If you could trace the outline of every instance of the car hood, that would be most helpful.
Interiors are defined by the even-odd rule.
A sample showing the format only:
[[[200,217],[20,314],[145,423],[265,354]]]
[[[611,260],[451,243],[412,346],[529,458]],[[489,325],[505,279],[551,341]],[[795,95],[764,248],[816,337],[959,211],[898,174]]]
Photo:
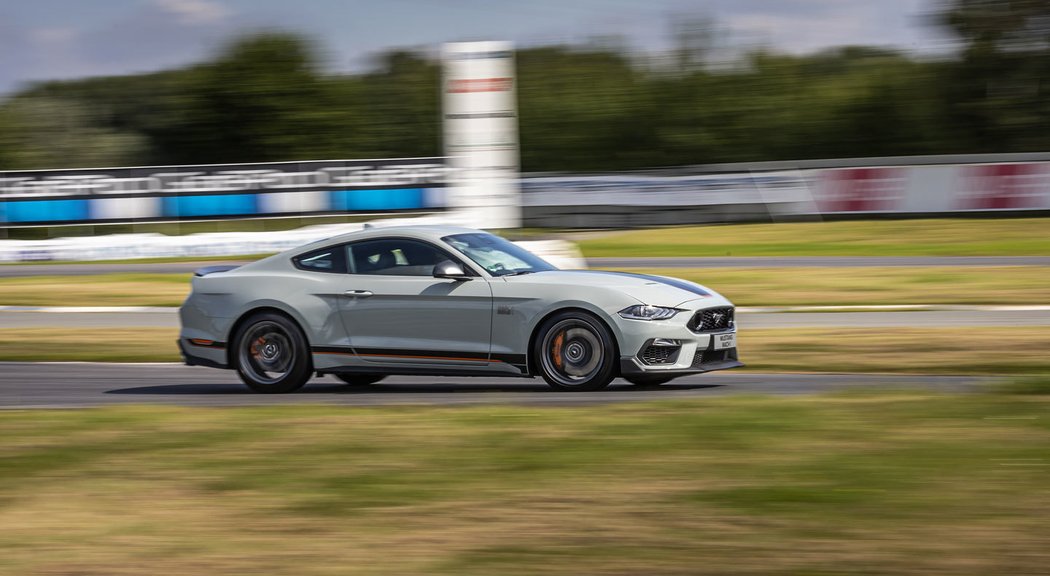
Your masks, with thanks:
[[[568,271],[556,270],[532,273],[525,275],[504,277],[507,281],[552,285],[559,285],[613,289],[623,292],[645,304],[661,306],[678,306],[686,302],[699,299],[710,299],[713,305],[729,301],[713,290],[697,283],[670,277],[622,272],[579,270]]]

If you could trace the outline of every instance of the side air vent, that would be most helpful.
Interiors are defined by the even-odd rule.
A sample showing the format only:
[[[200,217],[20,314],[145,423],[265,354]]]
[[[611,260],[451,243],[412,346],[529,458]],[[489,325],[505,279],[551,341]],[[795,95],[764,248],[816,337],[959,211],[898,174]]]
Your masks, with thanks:
[[[650,365],[672,364],[677,361],[681,346],[678,342],[673,340],[663,341],[660,338],[650,342],[644,347],[639,355],[639,359],[645,364]]]

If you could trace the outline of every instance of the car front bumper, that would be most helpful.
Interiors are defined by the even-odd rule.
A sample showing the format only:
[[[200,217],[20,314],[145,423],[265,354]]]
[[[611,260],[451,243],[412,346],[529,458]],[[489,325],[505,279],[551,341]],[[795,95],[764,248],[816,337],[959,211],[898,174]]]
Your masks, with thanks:
[[[739,361],[736,347],[724,350],[716,351],[708,349],[698,349],[684,361],[680,359],[676,363],[665,365],[647,365],[635,355],[620,357],[620,373],[625,376],[636,375],[659,375],[676,376],[709,372],[740,367],[745,365]]]
[[[710,310],[716,310],[732,307],[731,303],[724,301],[704,302],[702,306],[691,307],[689,312],[667,320],[647,321],[623,319],[617,323],[620,333],[620,373],[626,376],[632,375],[673,376],[701,373],[744,366],[739,360],[735,340],[730,348],[716,350],[716,343],[729,336],[736,337],[736,327],[731,315],[729,326],[709,331],[699,330],[691,321],[695,316]],[[660,349],[655,356],[650,354],[654,346]]]

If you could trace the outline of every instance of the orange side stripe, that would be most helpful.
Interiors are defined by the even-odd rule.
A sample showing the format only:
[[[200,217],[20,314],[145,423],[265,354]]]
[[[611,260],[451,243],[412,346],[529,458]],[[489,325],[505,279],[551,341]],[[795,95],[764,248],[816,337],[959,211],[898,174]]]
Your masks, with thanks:
[[[405,355],[381,354],[356,354],[359,356],[396,358],[415,359],[451,360],[475,362],[503,362],[502,360],[494,359],[463,358],[457,357],[433,356]],[[329,352],[313,352],[317,354],[350,355],[351,356],[356,355],[351,352]]]

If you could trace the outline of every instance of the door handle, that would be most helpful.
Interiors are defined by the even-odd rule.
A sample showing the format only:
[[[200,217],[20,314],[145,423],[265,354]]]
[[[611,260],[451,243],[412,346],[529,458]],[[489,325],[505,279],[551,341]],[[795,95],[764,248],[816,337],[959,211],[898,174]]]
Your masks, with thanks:
[[[373,292],[366,290],[349,290],[344,292],[345,295],[349,297],[360,298],[365,298],[373,296]]]

